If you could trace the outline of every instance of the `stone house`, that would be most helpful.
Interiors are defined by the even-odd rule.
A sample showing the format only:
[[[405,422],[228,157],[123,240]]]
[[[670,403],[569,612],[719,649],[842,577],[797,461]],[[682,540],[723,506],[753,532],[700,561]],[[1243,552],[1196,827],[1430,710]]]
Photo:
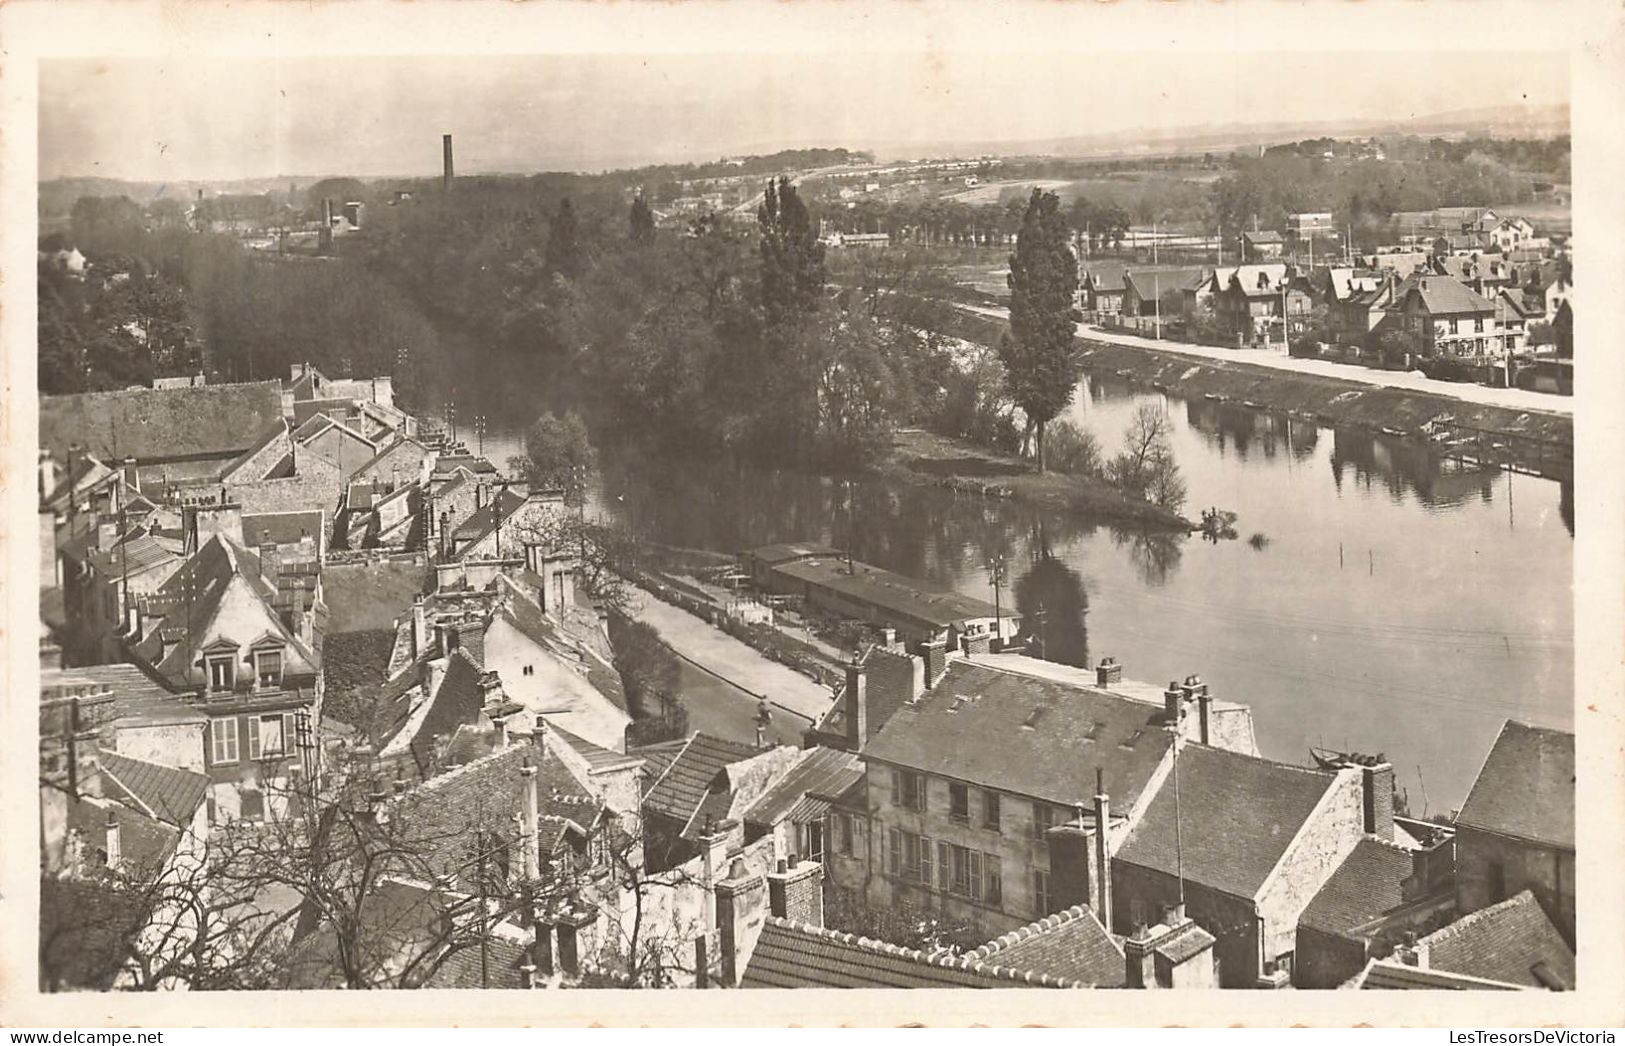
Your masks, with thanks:
[[[801,756],[801,750],[782,746],[764,749],[695,732],[690,738],[632,749],[627,753],[644,760],[644,778],[641,812],[644,852],[649,869],[656,872],[672,869],[703,855],[711,837],[722,835],[733,850],[747,845],[742,816]]]
[[[216,532],[143,604],[133,608],[124,643],[129,658],[175,691],[189,693],[192,707],[209,717],[203,762],[210,781],[210,823],[236,818],[255,819],[286,810],[295,769],[309,770],[310,750],[300,751],[299,738],[312,737],[320,722],[322,689],[320,658],[323,617],[319,576],[283,572],[276,546],[267,546],[264,555],[244,549],[231,536]]]
[[[1508,720],[1502,728],[1456,820],[1457,904],[1462,913],[1471,913],[1528,890],[1572,947],[1576,927],[1575,904],[1575,763],[1573,734]]]
[[[1281,988],[1291,983],[1299,917],[1365,835],[1365,790],[1373,785],[1353,766],[1332,772],[1302,768],[1208,746],[1181,743],[1176,770],[1163,777],[1138,822],[1118,848],[1111,863],[1111,929],[1125,933],[1147,924],[1167,907],[1182,903],[1191,918],[1214,937],[1219,986]]]
[[[1105,662],[1093,673],[1009,654],[949,658],[938,668],[928,656],[920,685],[859,748],[866,774],[863,790],[850,793],[863,806],[838,805],[833,823],[837,859],[830,864],[835,887],[881,907],[937,912],[990,934],[1005,932],[1075,903],[1092,901],[1102,880],[1098,845],[1114,852],[1169,769],[1175,730],[1247,752],[1257,751],[1247,706],[1214,699],[1196,677],[1165,690],[1121,679],[1121,666]],[[860,678],[843,696],[850,747],[869,730],[866,682]],[[1071,822],[1088,859],[1058,868],[1054,832]]]

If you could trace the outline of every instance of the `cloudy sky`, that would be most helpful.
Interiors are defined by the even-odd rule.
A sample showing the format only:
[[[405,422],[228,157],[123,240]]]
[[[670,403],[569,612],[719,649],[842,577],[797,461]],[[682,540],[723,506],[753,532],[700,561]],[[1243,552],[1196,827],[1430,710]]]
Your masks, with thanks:
[[[693,54],[436,57],[49,60],[40,66],[40,177],[100,176],[152,181],[349,173],[364,176],[437,173],[441,133],[455,134],[459,172],[589,170],[817,145],[875,148],[885,155],[909,155],[910,145],[1047,139],[1141,129],[1403,118],[1522,104],[1546,106],[1568,102],[1567,60],[1551,53],[1472,52],[1421,56],[1415,53],[1184,54],[1177,57],[1127,52],[1025,55],[937,51],[866,53],[843,50],[820,54]]]

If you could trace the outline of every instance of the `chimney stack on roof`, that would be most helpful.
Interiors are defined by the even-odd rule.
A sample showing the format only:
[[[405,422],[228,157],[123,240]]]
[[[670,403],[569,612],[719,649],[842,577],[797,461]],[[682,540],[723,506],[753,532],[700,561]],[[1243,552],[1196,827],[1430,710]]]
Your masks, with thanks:
[[[536,766],[526,765],[521,770],[523,854],[524,872],[527,880],[533,881],[539,877],[540,869],[538,780]]]
[[[1097,685],[1104,688],[1108,687],[1115,683],[1121,682],[1122,676],[1122,666],[1114,657],[1106,656],[1098,664],[1096,670]]]
[[[921,648],[925,665],[925,689],[932,689],[940,682],[947,671],[947,644],[945,639],[935,638],[922,643]]]
[[[846,667],[845,689],[843,696],[848,751],[857,752],[867,743],[868,731],[867,671],[861,659],[856,656]]]

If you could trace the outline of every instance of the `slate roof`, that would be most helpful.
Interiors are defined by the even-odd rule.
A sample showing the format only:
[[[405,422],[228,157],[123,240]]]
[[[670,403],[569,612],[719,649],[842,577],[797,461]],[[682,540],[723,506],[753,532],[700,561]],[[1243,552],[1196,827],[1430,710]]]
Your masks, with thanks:
[[[742,988],[950,988],[1079,987],[1073,983],[1035,973],[1013,970],[971,958],[933,957],[922,952],[771,916],[766,921],[740,980]]]
[[[1418,948],[1425,947],[1429,968],[1538,988],[1549,987],[1553,983],[1570,990],[1575,986],[1575,957],[1529,890],[1510,899],[1471,913],[1418,941]]]
[[[353,727],[358,727],[370,722],[373,706],[381,689],[388,679],[388,665],[395,638],[394,630],[373,629],[364,631],[328,634],[324,640],[323,666],[325,677],[325,691],[322,710],[323,720],[332,719]]]
[[[242,530],[246,544],[252,548],[267,543],[282,545],[296,544],[306,537],[319,544],[324,528],[324,512],[320,508],[307,510],[248,514],[242,515]]]
[[[126,572],[137,573],[168,562],[178,562],[182,556],[167,543],[143,531],[125,539],[105,552],[96,551],[88,552],[87,556],[103,577],[115,577]]]
[[[1121,265],[1105,265],[1087,269],[1083,274],[1083,279],[1091,281],[1092,290],[1097,293],[1112,293],[1126,291],[1126,267]]]
[[[1070,806],[1095,792],[1097,768],[1102,769],[1113,801],[1125,809],[1135,802],[1172,744],[1172,734],[1162,726],[1163,706],[1113,693],[952,659],[942,680],[917,702],[896,712],[862,752],[866,758]]]
[[[1413,871],[1413,857],[1408,851],[1372,838],[1364,838],[1324,884],[1299,917],[1299,925],[1333,934],[1348,935],[1351,930],[1377,919],[1403,904],[1402,883]]]
[[[264,429],[261,435],[249,446],[219,470],[218,475],[222,480],[230,477],[256,455],[277,440],[288,435],[289,431],[286,420],[279,417]],[[262,470],[266,474],[258,473],[244,477],[233,477],[238,479],[257,480],[264,478],[271,470]]]
[[[189,828],[199,806],[203,804],[209,788],[209,778],[204,774],[134,758],[117,752],[103,749],[98,754],[104,782],[110,779],[124,795],[142,810],[159,820],[180,828]]]
[[[713,781],[726,766],[762,754],[760,750],[751,745],[726,740],[697,732],[689,739],[671,762],[649,786],[643,799],[643,807],[687,823],[698,811]]]
[[[40,446],[65,462],[69,443],[78,442],[90,453],[111,461],[133,456],[139,461],[232,456],[249,446],[256,435],[281,418],[281,385],[275,381],[160,389],[145,388],[39,397]]]
[[[993,962],[1002,967],[1031,972],[1101,988],[1123,987],[1127,981],[1124,951],[1087,906],[1077,905],[1003,935],[970,953],[972,958]]]
[[[804,798],[811,797],[828,800],[836,799],[865,775],[863,764],[855,754],[832,748],[819,747],[808,750],[743,813],[747,823],[770,826],[798,812]]]
[[[1200,286],[1210,269],[1199,267],[1162,268],[1147,270],[1127,270],[1124,274],[1125,284],[1131,285],[1141,299],[1148,302],[1172,290],[1193,290]]]
[[[1508,720],[1503,726],[1457,818],[1457,824],[1573,851],[1575,847],[1575,771],[1573,734]]]
[[[138,877],[156,876],[169,859],[181,837],[180,829],[149,816],[142,811],[118,798],[111,798],[98,802],[87,799],[70,799],[67,805],[66,828],[80,831],[87,848],[93,850],[105,847],[108,820],[111,815],[119,824],[120,848],[125,867]]]
[[[453,532],[454,541],[476,544],[495,531],[499,524],[505,521],[524,505],[526,498],[511,489],[501,488],[491,500],[469,515]]]
[[[110,692],[112,696],[109,717],[113,720],[128,719],[146,724],[163,723],[204,723],[208,717],[184,701],[181,696],[153,680],[138,665],[121,663],[42,670],[40,681],[41,698]]]
[[[1399,308],[1405,308],[1413,294],[1419,299],[1424,309],[1431,315],[1456,315],[1494,312],[1493,303],[1450,276],[1413,274],[1399,288],[1396,296]]]
[[[789,561],[773,567],[774,572],[795,581],[833,591],[848,599],[879,608],[885,612],[939,627],[948,627],[969,619],[994,618],[996,609],[991,603],[956,592],[929,588],[914,579],[861,562],[852,562],[852,573],[848,572],[846,558],[825,556]],[[1015,616],[1014,610],[1007,607],[1005,616]]]
[[[1182,870],[1184,878],[1238,898],[1254,899],[1296,835],[1335,780],[1336,775],[1199,745],[1181,745],[1179,757],[1180,840],[1183,852]],[[1174,778],[1170,772],[1116,857],[1118,861],[1174,875],[1180,866],[1176,859]]]

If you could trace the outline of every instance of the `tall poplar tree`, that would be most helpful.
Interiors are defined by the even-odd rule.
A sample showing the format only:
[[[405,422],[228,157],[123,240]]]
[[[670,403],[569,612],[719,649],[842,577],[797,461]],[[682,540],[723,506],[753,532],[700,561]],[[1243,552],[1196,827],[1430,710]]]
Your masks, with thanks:
[[[630,237],[634,242],[648,242],[653,240],[655,233],[655,223],[653,213],[640,193],[632,202],[629,215]]]
[[[1010,332],[998,346],[1012,399],[1026,413],[1029,435],[1035,437],[1036,458],[1041,472],[1045,467],[1043,429],[1069,402],[1082,371],[1073,353],[1074,323],[1071,310],[1077,283],[1077,261],[1069,247],[1069,233],[1056,194],[1033,190],[1018,233],[1015,253],[1010,256]]]
[[[761,237],[760,243],[763,307],[769,326],[799,327],[820,305],[826,280],[824,249],[809,213],[789,179],[782,177],[769,181],[758,214]]]
[[[580,276],[586,267],[576,216],[570,198],[562,199],[557,210],[551,220],[546,248],[546,266],[548,271],[574,278]]]

